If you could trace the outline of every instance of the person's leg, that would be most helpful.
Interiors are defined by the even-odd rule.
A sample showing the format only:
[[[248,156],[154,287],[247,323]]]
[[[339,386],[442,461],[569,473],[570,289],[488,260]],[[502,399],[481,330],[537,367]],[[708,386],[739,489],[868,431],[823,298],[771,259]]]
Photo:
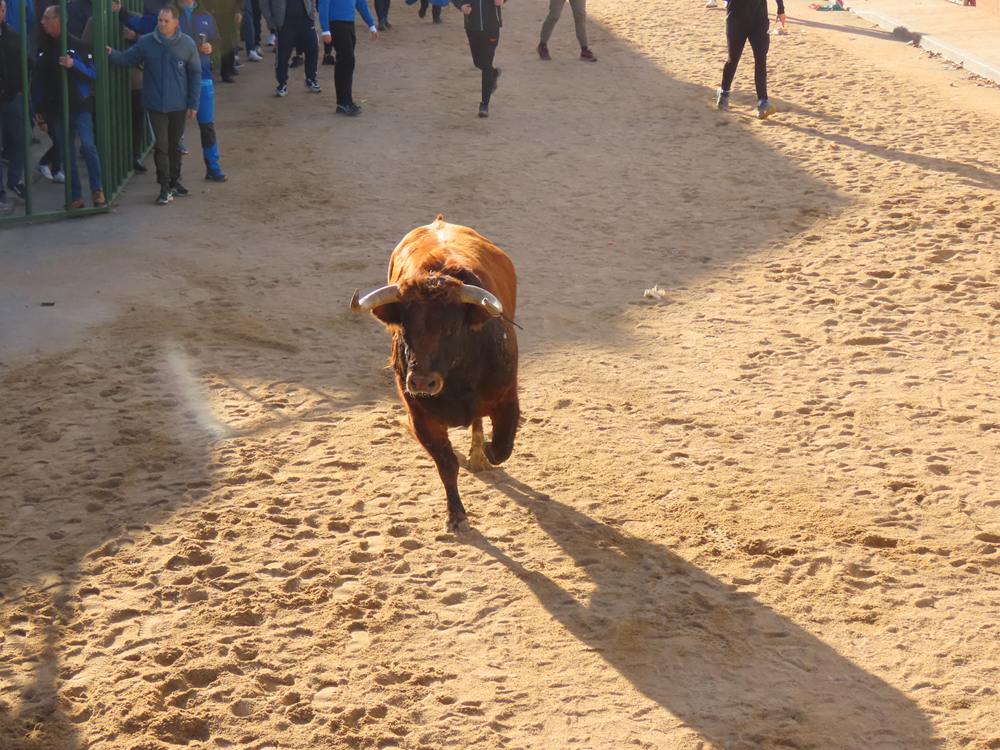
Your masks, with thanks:
[[[434,23],[442,23],[441,15],[442,11],[442,6],[435,4],[432,7],[432,19]]]
[[[722,92],[727,93],[731,90],[731,85],[747,39],[745,24],[739,19],[733,16],[729,16],[726,23],[728,51],[728,57],[723,69],[721,88]]]
[[[561,14],[565,0],[550,0],[548,14],[542,24],[540,35],[540,42],[547,45],[553,30]]]
[[[138,162],[142,156],[142,148],[145,132],[145,111],[142,104],[142,93],[141,89],[131,90],[131,129],[133,156],[134,161]]]
[[[768,33],[768,22],[766,17],[755,24],[749,35],[749,41],[754,57],[755,68],[754,73],[755,85],[758,101],[768,101],[767,84],[767,55],[769,47],[770,37]]]
[[[253,27],[253,41],[255,49],[259,49],[261,44],[262,22],[262,14],[260,6],[260,0],[251,0]]]
[[[586,27],[586,0],[569,0],[574,19],[576,35],[581,49],[588,49],[588,39]]]
[[[168,189],[170,182],[170,154],[169,125],[167,113],[149,110],[148,114],[154,135],[154,159],[157,181],[162,189]]]
[[[23,136],[22,97],[16,96],[12,101],[4,105],[0,105],[0,124],[2,131],[0,138],[8,160],[7,177],[7,186],[13,187],[19,184],[23,178],[25,159],[25,147]]]
[[[82,190],[78,160],[75,153],[75,148],[77,141],[78,135],[76,127],[76,115],[71,113],[69,119],[69,140],[62,149],[63,161],[68,170],[67,176],[70,182],[70,191],[71,199],[74,203],[82,199]],[[62,122],[60,122],[60,130],[62,127]]]
[[[420,0],[420,6],[418,12],[418,17],[423,18],[425,17],[429,4],[429,0]]]
[[[229,39],[223,39],[223,51],[221,55],[221,77],[224,82],[234,82],[237,73],[235,63],[236,45]]]
[[[300,36],[299,49],[304,50],[305,56],[305,79],[308,81],[316,81],[318,69],[318,59],[319,55],[317,38],[315,28],[310,24],[305,27]]]
[[[499,38],[487,32],[467,31],[472,56],[475,67],[481,70],[482,95],[481,104],[488,106],[494,87],[496,76],[496,70],[493,66],[494,57]]]
[[[203,157],[206,167],[206,175],[221,175],[220,154],[217,142],[216,132],[214,126],[214,82],[210,79],[202,79],[199,106],[197,114]]]
[[[355,41],[354,22],[341,22],[333,21],[330,26],[337,62],[334,75],[337,104],[345,106],[352,104],[352,85],[355,62],[354,51]]]
[[[379,27],[384,28],[384,22],[385,22],[388,10],[388,0],[375,0],[374,4],[377,22]]]
[[[295,42],[295,38],[291,29],[290,30],[287,25],[277,33],[276,44],[276,79],[279,86],[287,85],[288,77],[288,68],[290,56]]]
[[[169,161],[169,186],[176,186],[180,179],[182,162],[181,141],[184,133],[186,121],[186,110],[167,113],[168,121]]]
[[[88,111],[74,114],[75,131],[80,141],[80,152],[86,164],[88,172],[89,185],[92,195],[103,190],[102,181],[101,166],[97,148],[95,143],[93,114]]]

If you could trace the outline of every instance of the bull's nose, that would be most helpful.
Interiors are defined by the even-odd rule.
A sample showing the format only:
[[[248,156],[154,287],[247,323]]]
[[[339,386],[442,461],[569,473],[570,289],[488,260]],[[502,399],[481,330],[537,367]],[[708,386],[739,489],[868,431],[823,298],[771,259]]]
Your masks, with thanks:
[[[416,373],[411,370],[407,376],[406,389],[410,394],[420,396],[435,396],[439,394],[443,388],[444,381],[442,376],[436,372],[421,374]]]

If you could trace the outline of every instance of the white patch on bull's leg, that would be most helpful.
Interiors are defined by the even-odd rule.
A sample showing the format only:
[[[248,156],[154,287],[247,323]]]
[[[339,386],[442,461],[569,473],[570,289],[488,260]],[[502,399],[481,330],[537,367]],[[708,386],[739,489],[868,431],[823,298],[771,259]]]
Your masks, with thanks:
[[[476,473],[493,468],[493,466],[488,460],[484,451],[484,439],[482,419],[477,419],[473,421],[471,432],[472,441],[469,453],[468,464],[469,471]]]

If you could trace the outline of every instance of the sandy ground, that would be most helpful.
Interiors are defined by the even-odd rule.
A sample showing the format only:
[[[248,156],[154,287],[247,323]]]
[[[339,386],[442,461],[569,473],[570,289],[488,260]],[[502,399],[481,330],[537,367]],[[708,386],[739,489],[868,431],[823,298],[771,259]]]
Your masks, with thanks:
[[[397,28],[376,45],[360,39],[356,91],[367,110],[359,120],[335,119],[330,69],[322,96],[307,95],[297,75],[287,100],[273,99],[268,65],[246,66],[239,85],[222,90],[218,125],[230,184],[204,185],[194,157],[187,166],[195,197],[157,209],[150,177],[136,181],[113,216],[1,231],[0,578],[0,746],[6,750],[422,748],[970,748],[1000,748],[1000,532],[998,379],[1000,96],[856,21],[790,8],[806,20],[772,43],[772,90],[782,112],[766,124],[752,119],[751,66],[743,65],[729,116],[710,107],[723,55],[723,14],[677,0],[656,4],[591,0],[597,66],[578,63],[568,8],[551,44],[555,61],[542,64],[532,53],[544,4],[510,4],[498,62],[505,72],[488,121],[477,120],[478,84],[455,10],[435,27],[401,4],[392,11]],[[499,470],[459,478],[472,529],[445,535],[444,495],[431,463],[411,437],[385,368],[389,338],[374,320],[348,313],[351,292],[381,284],[394,242],[439,211],[492,237],[518,264],[523,427],[512,459]]]

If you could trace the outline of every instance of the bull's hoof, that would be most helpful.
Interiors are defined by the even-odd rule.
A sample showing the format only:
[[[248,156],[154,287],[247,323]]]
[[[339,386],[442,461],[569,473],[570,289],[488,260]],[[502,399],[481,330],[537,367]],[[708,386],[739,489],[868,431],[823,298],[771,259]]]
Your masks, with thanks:
[[[446,530],[451,533],[456,534],[469,528],[466,513],[451,513],[449,516],[446,526]]]
[[[487,458],[483,452],[479,451],[480,452],[472,452],[469,457],[467,463],[467,468],[473,473],[478,473],[492,469],[493,465]]]

